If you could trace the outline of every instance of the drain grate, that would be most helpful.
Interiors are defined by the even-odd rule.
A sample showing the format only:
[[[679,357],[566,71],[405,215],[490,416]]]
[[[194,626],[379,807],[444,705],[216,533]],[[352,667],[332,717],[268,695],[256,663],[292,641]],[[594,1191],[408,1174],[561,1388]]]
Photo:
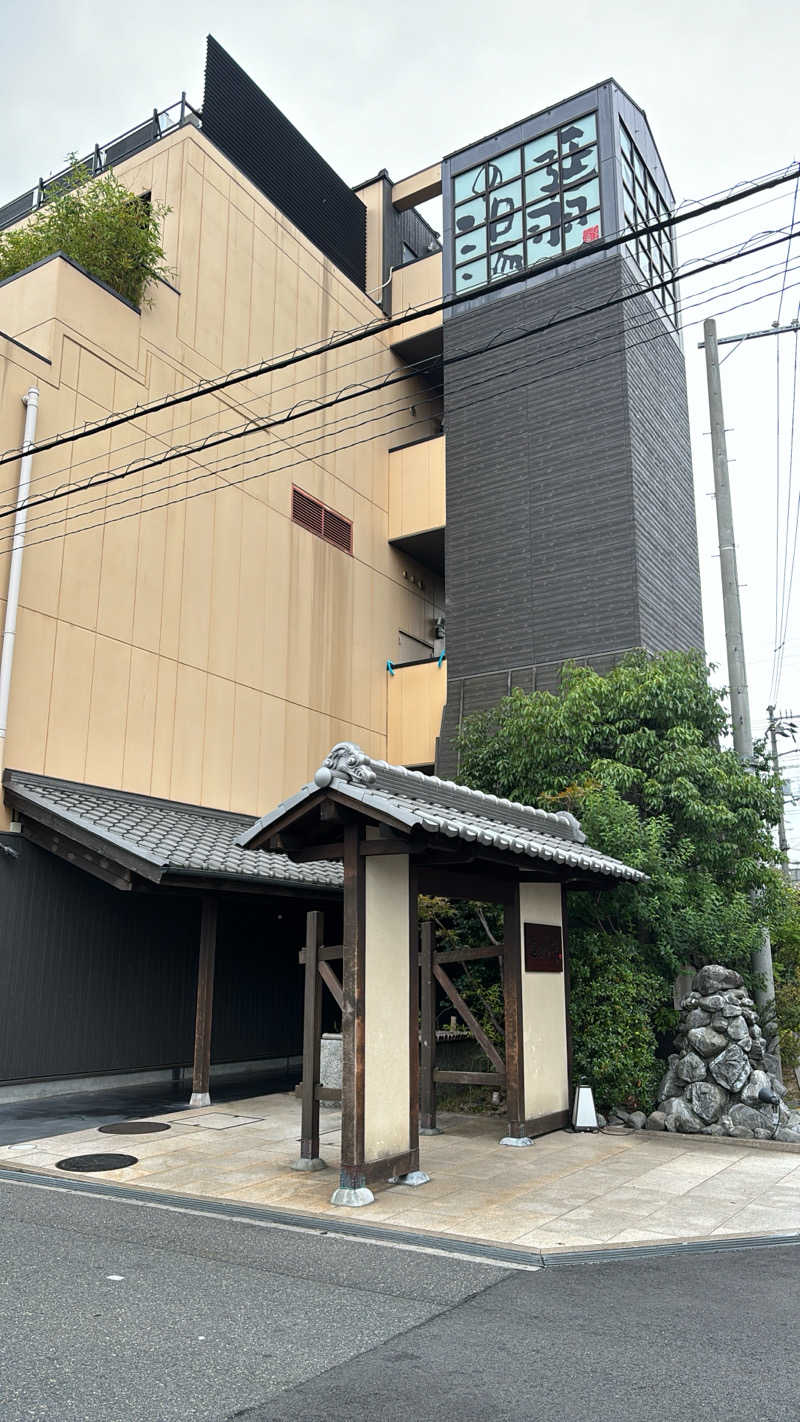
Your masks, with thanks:
[[[135,1120],[126,1122],[115,1122],[98,1127],[98,1131],[102,1133],[120,1135],[139,1135],[162,1132],[170,1129],[169,1124],[165,1123],[150,1121]]]
[[[111,1154],[95,1153],[65,1158],[56,1163],[56,1168],[63,1170],[89,1173],[123,1168],[137,1163],[137,1157],[125,1154]]]

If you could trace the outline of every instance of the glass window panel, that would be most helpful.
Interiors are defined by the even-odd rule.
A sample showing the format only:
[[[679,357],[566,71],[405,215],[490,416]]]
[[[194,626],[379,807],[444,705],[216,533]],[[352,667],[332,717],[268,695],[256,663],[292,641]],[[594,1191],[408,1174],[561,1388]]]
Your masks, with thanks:
[[[632,163],[622,154],[622,166],[623,178],[630,188],[633,189],[634,177]]]
[[[596,176],[598,172],[597,155],[596,145],[578,152],[572,153],[562,161],[561,167],[562,185],[567,185]]]
[[[540,168],[534,172],[526,175],[525,182],[526,203],[530,204],[556,195],[559,188],[559,176],[558,165],[554,163]]]
[[[556,199],[548,203],[530,206],[525,209],[525,233],[535,244],[560,249],[561,242],[560,231],[561,205]]]
[[[488,185],[490,189],[519,176],[521,169],[521,160],[522,150],[518,148],[489,161],[488,165]]]
[[[489,243],[491,247],[518,241],[523,237],[522,211],[518,210],[513,213],[489,224]]]
[[[455,244],[456,262],[463,262],[486,254],[487,229],[484,225],[473,229],[469,233],[457,238]]]
[[[457,292],[480,286],[486,283],[486,260],[484,259],[457,268],[455,274],[455,286]]]
[[[538,166],[543,163],[552,163],[558,156],[558,140],[556,131],[533,140],[525,145],[524,154],[525,170]]]
[[[624,124],[620,123],[620,138],[623,154],[632,160],[633,146],[630,137]]]
[[[648,196],[648,200],[655,206],[657,206],[658,198],[658,194],[656,186],[649,172],[646,175],[646,183]]]
[[[646,214],[647,208],[645,191],[642,185],[637,181],[635,185],[635,196],[637,207],[642,215]]]
[[[597,142],[596,115],[593,113],[560,128],[559,133],[562,149],[562,153],[571,153],[586,145]]]
[[[565,229],[576,221],[585,222],[587,212],[599,206],[599,181],[596,179],[580,187],[573,188],[563,194],[563,210]]]
[[[454,180],[454,201],[458,203],[485,191],[486,182],[485,165],[481,165],[476,168],[458,176]]]
[[[635,207],[633,199],[627,188],[623,187],[623,207],[625,220],[626,224],[632,228],[636,226],[636,220]]]
[[[522,183],[519,179],[491,189],[488,195],[489,216],[490,220],[522,205]]]
[[[480,197],[456,207],[454,217],[456,235],[462,235],[486,221],[486,203],[484,198]]]
[[[491,255],[489,259],[489,280],[496,279],[524,270],[525,262],[523,245],[520,241],[517,245],[507,247]]]
[[[634,147],[633,160],[635,173],[638,179],[643,183],[645,182],[646,172],[643,162],[637,150]]]
[[[539,263],[553,259],[561,254],[561,244],[560,227],[554,227],[547,235],[547,240],[534,239],[526,241],[527,266],[532,267]]]
[[[570,251],[582,246],[589,245],[600,238],[601,233],[600,214],[599,210],[586,214],[582,220],[564,224],[564,251]]]

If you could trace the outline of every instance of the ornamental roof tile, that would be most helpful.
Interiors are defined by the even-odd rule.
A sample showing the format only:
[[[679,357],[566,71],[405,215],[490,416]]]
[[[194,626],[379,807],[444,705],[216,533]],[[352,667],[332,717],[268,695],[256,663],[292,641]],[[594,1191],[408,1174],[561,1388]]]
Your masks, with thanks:
[[[589,846],[577,819],[567,812],[551,813],[372,758],[351,742],[335,745],[311,783],[236,838],[241,846],[264,841],[274,825],[277,829],[287,813],[328,787],[351,799],[368,816],[371,809],[378,817],[389,816],[409,833],[416,829],[476,843],[500,851],[528,857],[590,874],[636,882],[646,880],[647,875]]]

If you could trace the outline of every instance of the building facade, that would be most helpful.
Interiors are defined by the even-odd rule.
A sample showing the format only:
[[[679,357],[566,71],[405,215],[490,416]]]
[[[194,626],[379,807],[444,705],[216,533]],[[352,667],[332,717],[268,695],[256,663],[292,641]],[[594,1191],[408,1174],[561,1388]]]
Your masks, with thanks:
[[[21,446],[26,390],[40,391],[30,497],[75,491],[29,509],[2,766],[7,771],[2,843],[15,854],[17,826],[38,846],[12,861],[46,882],[49,858],[61,858],[52,884],[70,914],[69,875],[103,879],[103,924],[127,910],[86,821],[78,853],[69,834],[83,814],[54,810],[64,785],[106,788],[116,809],[153,800],[255,818],[309,778],[335,741],[355,741],[374,757],[455,776],[457,731],[465,715],[493,704],[513,686],[553,688],[567,658],[607,668],[628,649],[703,646],[685,385],[668,218],[673,198],[643,112],[611,81],[461,150],[396,184],[384,172],[352,191],[212,38],[201,112],[182,102],[101,149],[87,162],[112,169],[136,198],[169,205],[163,239],[172,279],[158,282],[140,311],[60,253],[0,283],[0,448]],[[23,1017],[31,1008],[41,930],[25,931],[19,915],[33,892],[20,873],[7,894],[1,953]],[[50,439],[260,363],[280,368],[42,450]],[[185,1024],[138,1059],[133,1047],[106,1069],[168,1068],[185,1059]],[[107,990],[97,985],[97,964],[84,974],[103,1011],[124,1012],[122,968]],[[0,225],[24,221],[48,193],[43,185],[0,209]],[[0,1083],[37,1075],[11,1046],[0,1057]],[[40,1074],[69,1077],[80,1071],[65,1032],[64,1049]],[[17,464],[5,464],[2,499],[6,528],[16,495]],[[442,240],[415,209],[442,193]],[[107,963],[128,952],[107,928],[94,935]],[[4,616],[11,538],[0,539],[0,617]],[[662,228],[618,246],[607,240],[661,222]],[[347,331],[359,339],[297,358]],[[259,1057],[252,1020],[240,1053]],[[236,1061],[235,1032],[228,1022],[224,1056]],[[88,914],[83,879],[73,912]],[[273,1057],[268,1023],[260,1056]],[[301,902],[311,882],[287,889]]]

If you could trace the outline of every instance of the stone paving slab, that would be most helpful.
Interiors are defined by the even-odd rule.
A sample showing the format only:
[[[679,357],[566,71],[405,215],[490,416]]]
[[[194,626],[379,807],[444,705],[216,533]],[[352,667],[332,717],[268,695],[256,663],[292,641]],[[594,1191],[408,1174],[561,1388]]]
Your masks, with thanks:
[[[443,1135],[421,1138],[421,1166],[431,1177],[430,1184],[416,1189],[389,1185],[376,1191],[375,1204],[352,1214],[365,1223],[548,1251],[781,1234],[800,1229],[800,1155],[795,1151],[753,1151],[751,1142],[708,1140],[640,1132],[581,1134],[563,1131],[539,1139],[530,1149],[510,1150],[498,1144],[503,1125],[484,1117],[442,1113]],[[84,1177],[99,1182],[107,1180],[183,1195],[296,1210],[317,1216],[349,1214],[329,1204],[337,1182],[339,1114],[327,1112],[320,1149],[331,1169],[302,1175],[289,1169],[299,1153],[300,1105],[292,1092],[230,1101],[221,1106],[169,1112],[150,1118],[170,1124],[171,1131],[149,1136],[114,1136],[114,1150],[137,1156],[136,1165]],[[110,1139],[94,1127],[0,1148],[0,1164],[54,1173],[61,1158],[110,1149]]]

